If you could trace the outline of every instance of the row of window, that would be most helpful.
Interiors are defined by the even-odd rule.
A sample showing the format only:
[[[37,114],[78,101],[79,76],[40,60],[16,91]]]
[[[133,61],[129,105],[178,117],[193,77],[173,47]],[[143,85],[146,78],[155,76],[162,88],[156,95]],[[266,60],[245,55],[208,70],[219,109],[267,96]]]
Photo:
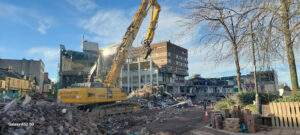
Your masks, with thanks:
[[[178,68],[170,66],[168,66],[167,69],[169,70],[173,70],[174,69],[176,71],[180,72],[187,73],[187,70],[186,69]]]
[[[187,73],[187,70],[180,68],[176,68],[176,71],[180,72]]]
[[[187,58],[182,56],[176,55],[176,58],[181,60],[185,60],[186,62]],[[166,53],[169,54],[167,55],[171,57],[172,55],[172,53],[171,52]]]
[[[183,62],[176,61],[176,65],[187,67],[187,64],[185,63],[181,63]]]
[[[181,60],[185,60],[186,62],[187,58],[177,55],[176,54],[176,58]]]
[[[176,65],[187,67],[187,64],[185,63],[181,63],[183,62],[176,61]],[[175,60],[168,59],[168,63],[174,63],[175,65],[175,62],[172,62]]]

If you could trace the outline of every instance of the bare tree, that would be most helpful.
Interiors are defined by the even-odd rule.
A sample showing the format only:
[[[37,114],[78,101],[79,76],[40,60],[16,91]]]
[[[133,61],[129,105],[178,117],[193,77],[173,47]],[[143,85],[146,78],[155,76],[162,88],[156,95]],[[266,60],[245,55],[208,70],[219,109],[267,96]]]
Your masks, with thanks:
[[[256,46],[257,56],[258,67],[262,70],[266,69],[269,70],[273,67],[274,64],[279,61],[283,62],[284,60],[284,55],[281,53],[284,51],[284,47],[279,39],[280,39],[280,35],[279,35],[274,31],[273,30],[272,26],[274,23],[274,18],[268,14],[266,15],[261,16],[263,17],[254,18],[256,19],[255,21],[254,38]]]
[[[276,29],[275,30],[278,32],[279,38],[277,39],[282,40],[281,36],[284,40],[286,53],[289,66],[291,81],[293,92],[294,92],[299,89],[298,84],[297,72],[296,68],[294,52],[293,53],[294,42],[299,38],[300,20],[300,1],[298,0],[264,0],[262,6],[261,5],[261,10],[265,12],[270,13],[274,16],[274,23],[273,23],[269,26]]]
[[[214,46],[215,49],[217,46],[223,50],[226,50],[227,45],[230,45],[230,50],[225,54],[219,53],[216,55],[222,55],[224,59],[230,56],[234,56],[234,59],[236,68],[237,78],[238,90],[241,91],[241,85],[240,78],[241,76],[239,60],[239,52],[242,48],[245,42],[245,37],[247,36],[248,26],[246,22],[247,20],[247,16],[253,9],[246,7],[240,7],[240,2],[232,0],[233,1],[216,0],[210,1],[212,0],[194,0],[196,1],[189,2],[186,8],[190,10],[191,14],[187,16],[185,24],[187,28],[187,32],[192,30],[199,25],[203,25],[206,26],[201,28],[207,28],[205,34],[200,37],[200,43],[204,43],[207,46]]]

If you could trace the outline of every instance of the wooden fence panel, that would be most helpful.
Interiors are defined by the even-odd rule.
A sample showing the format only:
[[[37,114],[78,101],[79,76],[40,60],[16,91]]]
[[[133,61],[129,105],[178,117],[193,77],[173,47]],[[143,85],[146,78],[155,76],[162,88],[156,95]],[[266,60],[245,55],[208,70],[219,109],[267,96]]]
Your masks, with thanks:
[[[277,109],[275,110],[278,110],[278,114],[277,114],[279,118],[280,123],[280,127],[284,127],[283,121],[282,108],[281,104],[279,103],[277,103],[275,104]]]
[[[295,119],[297,126],[298,124],[298,128],[300,126],[299,123],[300,114],[299,107],[299,102],[295,102],[294,105],[295,105],[296,115],[295,113],[296,117]]]
[[[283,102],[279,103],[270,103],[269,105],[272,116],[272,125],[273,127],[282,128],[300,128],[300,107],[300,102]]]
[[[289,102],[287,102],[285,103],[286,109],[286,113],[287,111],[286,116],[288,122],[288,126],[289,128],[293,128],[292,121],[291,107]]]
[[[277,127],[276,122],[276,120],[274,114],[275,114],[274,107],[273,108],[274,104],[272,103],[270,103],[269,106],[270,106],[270,110],[271,114],[273,114],[271,117],[272,121],[272,125],[273,127]]]
[[[282,116],[283,122],[282,122],[285,128],[288,128],[287,113],[286,107],[285,103],[280,103],[281,108],[282,112]]]
[[[291,112],[291,116],[292,122],[294,127],[297,127],[296,119],[297,115],[296,117],[295,103],[291,102],[290,101]]]

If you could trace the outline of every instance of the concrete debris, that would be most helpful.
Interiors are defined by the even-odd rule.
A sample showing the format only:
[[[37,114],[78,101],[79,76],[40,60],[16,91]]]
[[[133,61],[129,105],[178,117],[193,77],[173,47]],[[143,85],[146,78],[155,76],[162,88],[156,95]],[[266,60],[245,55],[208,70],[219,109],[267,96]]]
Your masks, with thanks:
[[[20,99],[16,99],[7,104],[4,108],[0,110],[0,126],[4,126],[4,134],[28,134],[32,133],[37,134],[78,134],[82,133],[93,134],[103,134],[104,132],[99,131],[97,127],[102,127],[101,123],[90,120],[85,117],[87,113],[79,110],[74,106],[66,104],[58,104],[54,102],[35,100],[37,98],[33,98],[29,103],[26,97],[23,101]],[[21,107],[25,101],[27,103],[25,107]],[[67,113],[62,113],[61,110],[66,110]]]
[[[181,108],[191,106],[193,105],[191,100],[185,97],[179,96],[177,96],[177,97],[168,92],[164,91],[162,86],[146,85],[141,89],[137,90],[131,92],[128,97],[128,101],[131,102],[137,103],[143,108],[161,108],[176,107]]]
[[[27,104],[31,101],[31,97],[27,95],[26,94],[24,101],[23,100],[22,104]]]
[[[163,87],[161,86],[145,85],[143,85],[145,86],[141,89],[136,90],[131,92],[128,97],[129,98],[135,97],[142,98],[149,98],[154,95],[158,95],[158,94],[162,93],[163,89]]]
[[[6,95],[2,98],[0,98],[0,103],[7,103],[13,100],[13,99],[9,97]]]
[[[63,110],[60,112],[65,113],[67,112],[67,109],[63,108],[65,109],[61,109]]]
[[[13,100],[4,106],[4,112],[6,112],[11,109],[15,107],[17,103],[17,101],[19,100],[15,99]]]
[[[53,102],[49,100],[44,96],[40,94],[31,97],[27,96],[20,99],[16,99],[6,104],[2,110],[0,107],[0,128],[4,127],[3,134],[69,134],[92,135],[96,134],[98,135],[105,134],[109,135],[122,134],[154,134],[148,126],[156,126],[157,130],[159,128],[158,124],[162,124],[168,121],[173,120],[180,115],[184,115],[192,110],[197,111],[197,114],[202,120],[204,112],[199,112],[199,108],[193,107],[192,101],[184,97],[176,96],[164,91],[161,87],[149,85],[142,89],[132,92],[129,96],[130,98],[125,102],[139,104],[143,108],[136,112],[116,115],[100,117],[99,112],[98,114],[93,110],[92,112],[79,110],[76,105]]]

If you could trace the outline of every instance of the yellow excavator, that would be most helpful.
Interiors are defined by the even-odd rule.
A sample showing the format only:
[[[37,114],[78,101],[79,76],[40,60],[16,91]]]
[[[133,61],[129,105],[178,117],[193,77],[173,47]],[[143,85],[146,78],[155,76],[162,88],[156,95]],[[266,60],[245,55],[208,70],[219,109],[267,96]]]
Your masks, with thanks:
[[[128,28],[118,49],[111,68],[99,87],[95,88],[90,87],[86,88],[67,88],[59,90],[57,96],[57,101],[61,101],[65,103],[86,104],[106,104],[101,109],[100,115],[108,115],[118,113],[130,112],[136,110],[138,106],[131,104],[127,104],[117,103],[115,102],[122,101],[127,101],[127,94],[122,91],[119,85],[119,77],[121,70],[122,65],[126,62],[128,55],[129,50],[132,48],[132,44],[135,39],[138,32],[140,28],[142,23],[148,12],[151,8],[151,20],[149,28],[145,39],[143,42],[143,56],[146,60],[151,52],[150,45],[153,39],[158,19],[159,18],[160,6],[156,0],[143,0],[143,1],[132,22]]]

